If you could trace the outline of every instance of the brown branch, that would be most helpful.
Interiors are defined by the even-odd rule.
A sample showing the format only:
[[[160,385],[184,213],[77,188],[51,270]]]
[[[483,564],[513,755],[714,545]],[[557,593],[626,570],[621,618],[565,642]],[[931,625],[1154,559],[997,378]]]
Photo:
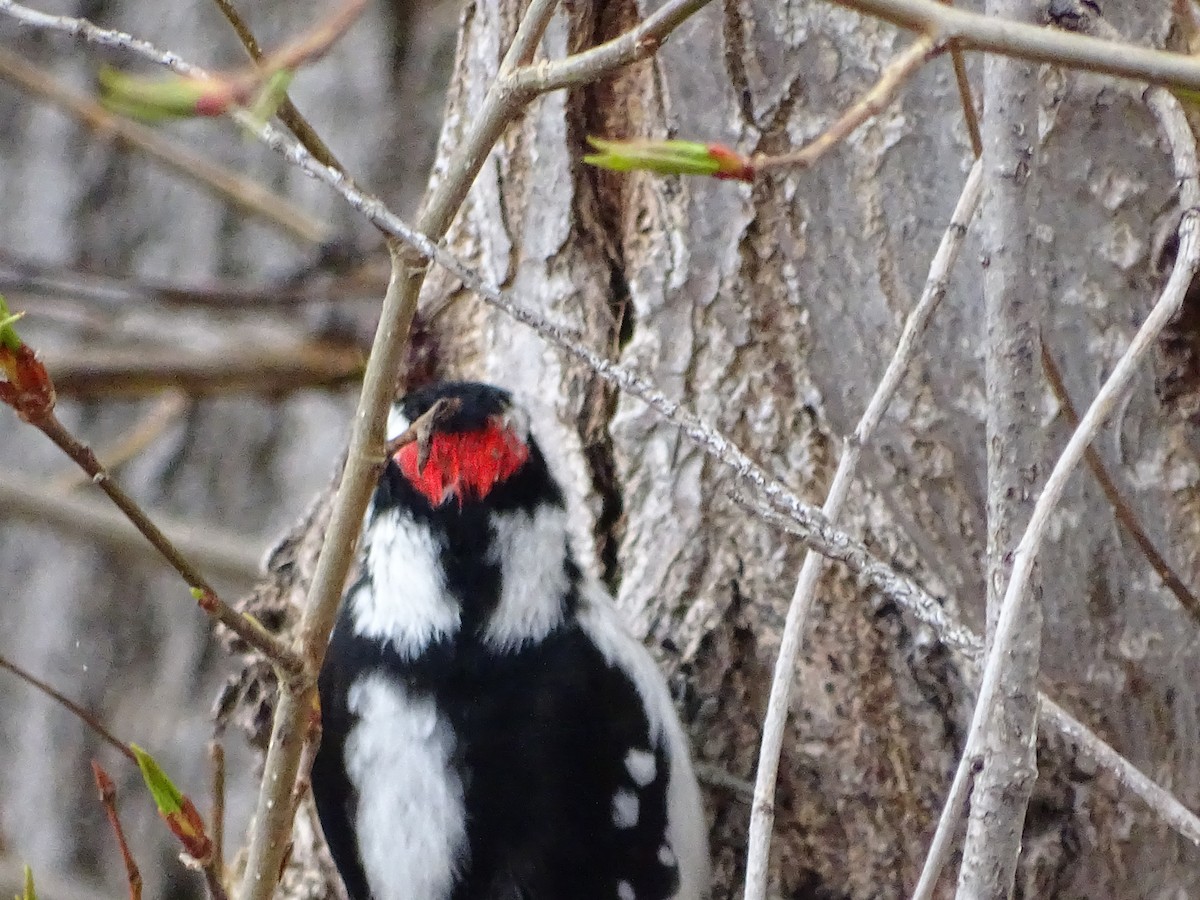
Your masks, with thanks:
[[[192,588],[198,603],[202,609],[286,672],[294,674],[302,669],[299,656],[255,620],[238,612],[221,600],[215,591],[194,566],[174,545],[133,499],[124,491],[100,464],[91,449],[73,436],[52,412],[32,423],[81,467]]]
[[[131,900],[141,900],[143,884],[140,872],[129,848],[115,804],[116,791],[115,786],[110,777],[97,761],[93,760],[92,765],[94,780],[99,791],[100,798],[113,831],[116,837],[124,866]]]
[[[112,734],[94,714],[68,698],[48,684],[0,654],[0,667],[14,675],[58,703],[78,718],[100,738],[136,765],[136,757],[129,745]]]
[[[226,774],[225,755],[223,745],[218,739],[212,739],[207,746],[210,765],[211,782],[210,836],[212,844],[212,856],[216,869],[223,875],[225,870],[224,863],[225,790],[226,786]]]
[[[343,166],[308,121],[295,106],[290,97],[285,94],[276,112],[279,118],[315,158],[327,166],[338,171],[345,171]],[[231,0],[215,0],[218,7],[232,27],[252,60],[261,63],[264,59],[264,54],[259,43],[247,24],[233,5]]]
[[[212,861],[203,866],[203,872],[207,889],[209,894],[210,900],[228,900],[228,895],[214,862]]]
[[[92,302],[107,309],[120,310],[131,302],[150,302],[179,306],[195,306],[258,313],[264,308],[287,307],[314,303],[377,302],[379,290],[387,278],[370,256],[359,265],[342,265],[340,259],[320,260],[295,275],[255,284],[234,280],[216,280],[207,285],[188,285],[153,278],[117,277],[20,256],[0,247],[0,267],[10,272],[0,271],[0,292],[16,292]],[[314,273],[327,270],[341,277],[332,284],[304,282]],[[36,316],[41,310],[32,308],[29,313]],[[326,245],[336,252],[338,245]]]
[[[104,448],[96,454],[104,461],[103,465],[110,471],[118,468],[139,455],[156,441],[171,424],[175,422],[187,407],[188,403],[186,396],[176,391],[163,395],[154,406],[111,446]],[[87,476],[73,470],[69,473],[49,483],[49,489],[58,492],[67,492],[86,486],[89,482]]]
[[[0,47],[0,77],[25,91],[67,112],[102,139],[115,141],[119,145],[142,152],[168,169],[194,182],[252,217],[273,224],[304,243],[323,243],[329,236],[327,227],[309,213],[258,184],[166,138],[151,128],[110,113],[92,99],[73,91],[54,78],[49,72],[26,61],[18,55]]]
[[[891,103],[899,89],[921,66],[944,50],[945,46],[927,35],[921,37],[887,66],[874,86],[820,135],[800,150],[774,156],[758,154],[752,160],[753,169],[759,171],[777,168],[810,166],[832,148],[843,141],[864,122],[880,113]]]
[[[1089,446],[1085,453],[1085,462],[1095,477],[1112,508],[1116,519],[1133,540],[1163,583],[1172,593],[1194,622],[1200,625],[1200,602],[1168,563],[1149,538],[1135,513],[1108,472],[1096,450]],[[1043,341],[1041,351],[1041,362],[1047,381],[1060,405],[1062,414],[1072,432],[1078,428],[1080,419],[1068,392],[1060,370],[1052,354]]]
[[[974,157],[980,158],[983,146],[980,125],[967,72],[963,51],[957,43],[952,41],[949,46],[956,82],[960,97],[960,101]],[[940,0],[947,5],[952,5],[954,0]]]
[[[413,422],[399,435],[389,440],[385,446],[385,458],[389,458],[402,448],[412,443],[419,443],[419,469],[423,469],[429,454],[431,442],[434,430],[457,412],[462,403],[458,398],[441,398]]]
[[[338,387],[358,380],[363,371],[363,351],[348,345],[311,341],[286,347],[224,346],[211,351],[182,351],[178,348],[90,351],[78,346],[46,358],[58,395],[82,399],[153,395],[176,390],[192,397],[237,393],[284,395],[300,390]]]

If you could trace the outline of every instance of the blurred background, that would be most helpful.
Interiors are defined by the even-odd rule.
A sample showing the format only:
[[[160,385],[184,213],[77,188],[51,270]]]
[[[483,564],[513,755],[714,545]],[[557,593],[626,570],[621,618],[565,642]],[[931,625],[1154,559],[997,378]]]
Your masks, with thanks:
[[[267,550],[330,480],[342,447],[387,270],[380,240],[360,217],[228,121],[189,121],[152,130],[153,152],[131,145],[120,133],[92,127],[99,64],[150,72],[131,57],[23,31],[0,16],[0,289],[14,310],[25,310],[22,336],[41,351],[58,384],[61,419],[112,465],[121,483],[173,535],[230,602],[247,592]],[[0,418],[0,653],[55,685],[97,714],[118,736],[147,747],[204,809],[209,801],[205,746],[213,731],[210,710],[220,687],[239,665],[214,643],[213,630],[184,585],[60,451],[6,409]],[[155,814],[135,771],[63,710],[6,673],[0,673],[0,893],[12,894],[21,863],[31,863],[47,900],[123,895],[118,854],[91,780],[90,758],[98,758],[113,776],[149,897],[201,897],[200,882],[176,862],[177,845]],[[412,211],[429,174],[452,62],[459,2],[393,0],[375,5],[327,57],[301,74],[291,94],[350,171],[406,214]],[[38,8],[130,31],[209,69],[237,68],[246,54],[215,3],[51,2]],[[303,0],[241,9],[265,49],[279,45],[329,14],[330,7]],[[256,765],[239,734],[229,739],[229,834],[236,846],[254,802]],[[263,214],[249,214],[230,198],[245,191],[212,189],[201,177],[235,179],[260,186],[275,203]]]

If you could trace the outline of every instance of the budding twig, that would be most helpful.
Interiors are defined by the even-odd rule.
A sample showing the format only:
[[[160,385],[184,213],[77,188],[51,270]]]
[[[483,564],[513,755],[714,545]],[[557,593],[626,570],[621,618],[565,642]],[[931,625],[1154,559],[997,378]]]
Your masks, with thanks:
[[[112,734],[94,714],[68,698],[44,681],[38,678],[0,654],[0,667],[14,675],[62,706],[75,716],[106,743],[115,749],[130,761],[136,764],[136,757],[129,745]]]
[[[130,900],[141,900],[143,886],[142,877],[128,845],[115,804],[116,790],[112,779],[98,762],[93,759],[92,764],[94,780],[99,791],[100,798],[117,841],[126,873],[130,896]]]

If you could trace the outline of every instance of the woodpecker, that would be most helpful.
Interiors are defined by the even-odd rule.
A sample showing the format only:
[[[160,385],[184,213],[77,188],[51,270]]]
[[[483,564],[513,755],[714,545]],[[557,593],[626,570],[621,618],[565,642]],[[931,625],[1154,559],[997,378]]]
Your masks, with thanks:
[[[565,499],[529,429],[529,418],[505,390],[478,383],[447,383],[416,390],[393,406],[388,433],[399,436],[443,398],[449,411],[387,460],[365,518],[360,575],[344,598],[319,679],[324,735],[311,772],[313,793],[324,835],[351,900],[696,900],[706,895],[709,865],[704,815],[685,737],[661,674],[647,650],[625,630],[610,595],[578,566],[569,547]]]

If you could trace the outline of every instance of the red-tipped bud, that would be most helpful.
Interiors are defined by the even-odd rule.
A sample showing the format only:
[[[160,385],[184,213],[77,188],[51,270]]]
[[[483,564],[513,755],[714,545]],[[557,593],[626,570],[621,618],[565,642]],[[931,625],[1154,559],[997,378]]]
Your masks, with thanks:
[[[176,787],[150,754],[136,745],[131,744],[144,780],[153,798],[159,813],[170,829],[179,839],[186,853],[201,865],[208,863],[213,851],[212,841],[207,834],[203,820],[191,800]]]
[[[230,107],[244,101],[245,90],[233,81],[217,78],[195,78],[175,75],[155,78],[131,76],[109,67],[99,71],[102,104],[112,111],[129,117],[152,122],[183,118],[218,116],[228,111]]]
[[[23,342],[12,325],[20,319],[20,314],[10,314],[4,299],[0,295],[0,377],[0,402],[12,407],[22,419],[28,422],[37,422],[45,418],[54,408],[56,397],[53,383],[45,367],[37,357],[33,349]]]
[[[611,141],[588,136],[588,144],[599,152],[583,156],[584,162],[602,168],[618,171],[644,170],[664,174],[697,175],[751,182],[755,175],[752,161],[735,151],[720,144],[675,140],[653,140]]]

